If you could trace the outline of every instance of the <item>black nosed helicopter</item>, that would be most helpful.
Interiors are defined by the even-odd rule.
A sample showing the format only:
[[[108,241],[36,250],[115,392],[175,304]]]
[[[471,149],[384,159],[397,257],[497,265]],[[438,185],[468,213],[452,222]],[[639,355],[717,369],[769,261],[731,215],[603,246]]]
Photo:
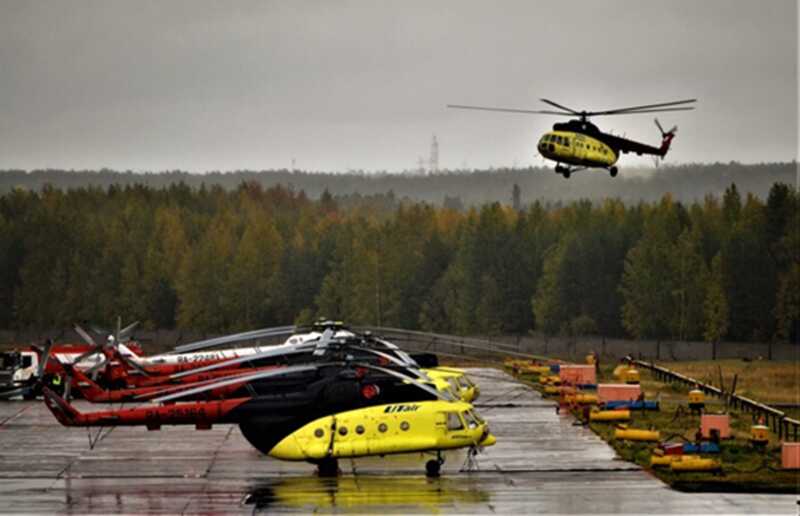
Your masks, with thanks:
[[[652,146],[603,132],[587,119],[596,116],[638,114],[691,110],[695,107],[685,105],[697,101],[691,99],[600,111],[577,111],[547,99],[540,100],[560,110],[531,110],[461,105],[448,105],[447,108],[493,111],[514,113],[574,116],[579,118],[562,123],[554,123],[552,131],[544,134],[539,141],[538,150],[543,157],[556,162],[555,172],[569,178],[571,173],[588,168],[600,168],[607,169],[612,177],[616,177],[618,169],[615,165],[621,153],[649,154],[662,158],[666,155],[677,130],[677,126],[665,132],[656,118],[656,124],[661,133],[662,141],[659,147]]]

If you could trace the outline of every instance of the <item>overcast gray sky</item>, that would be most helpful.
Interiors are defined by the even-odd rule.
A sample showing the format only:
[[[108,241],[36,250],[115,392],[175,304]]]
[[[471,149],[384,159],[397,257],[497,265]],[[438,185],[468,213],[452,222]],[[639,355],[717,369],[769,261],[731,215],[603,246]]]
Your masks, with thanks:
[[[313,170],[399,170],[415,167],[419,156],[427,157],[434,132],[440,140],[440,166],[451,168],[543,164],[534,147],[540,135],[556,121],[555,117],[447,110],[444,104],[457,103],[540,109],[540,96],[580,109],[601,109],[698,97],[696,111],[661,114],[662,123],[681,127],[667,161],[785,161],[796,159],[798,140],[798,17],[796,0],[549,1],[232,1],[0,1],[0,168],[111,168],[141,170],[183,169],[192,171],[288,168],[295,157],[298,168]],[[655,145],[660,138],[650,115],[595,118],[599,126]],[[623,157],[621,167],[650,162],[641,158]]]

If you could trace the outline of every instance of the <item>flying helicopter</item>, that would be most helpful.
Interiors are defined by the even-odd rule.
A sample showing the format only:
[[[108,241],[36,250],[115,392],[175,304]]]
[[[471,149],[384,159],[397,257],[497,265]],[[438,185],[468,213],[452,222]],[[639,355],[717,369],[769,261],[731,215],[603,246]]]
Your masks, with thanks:
[[[533,110],[449,104],[447,108],[492,111],[512,113],[556,115],[578,118],[561,123],[555,123],[552,129],[540,138],[537,148],[543,157],[556,162],[555,172],[568,179],[572,173],[589,168],[607,169],[612,177],[616,177],[618,173],[616,163],[621,153],[630,153],[654,155],[662,159],[667,153],[677,130],[677,126],[665,131],[656,117],[655,123],[661,134],[662,140],[660,146],[656,147],[601,131],[589,118],[599,116],[641,114],[660,112],[685,111],[695,109],[689,105],[697,100],[690,99],[599,111],[578,111],[547,99],[543,98],[539,100],[559,110]]]
[[[243,378],[226,379],[155,399],[156,405],[83,414],[47,387],[43,388],[45,403],[59,422],[66,426],[145,426],[150,430],[158,430],[163,425],[194,425],[198,429],[208,429],[214,424],[238,424],[245,438],[257,449],[263,453],[282,460],[307,461],[317,465],[321,476],[332,476],[338,473],[338,458],[418,452],[436,453],[436,458],[426,462],[426,474],[437,477],[443,460],[442,450],[468,447],[476,449],[492,445],[496,442],[485,421],[475,414],[472,405],[452,399],[401,372],[370,364],[354,362],[330,362],[294,365],[270,371],[262,371]],[[210,401],[179,401],[185,398],[222,387],[233,382],[244,384],[236,397]]]

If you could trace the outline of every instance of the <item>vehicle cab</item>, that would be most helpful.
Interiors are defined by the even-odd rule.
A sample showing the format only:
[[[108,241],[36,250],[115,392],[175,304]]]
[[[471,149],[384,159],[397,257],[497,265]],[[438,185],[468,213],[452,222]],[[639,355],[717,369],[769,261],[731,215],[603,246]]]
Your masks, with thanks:
[[[38,355],[35,351],[25,350],[23,351],[11,351],[0,354],[0,384],[24,382],[35,376],[39,362]]]

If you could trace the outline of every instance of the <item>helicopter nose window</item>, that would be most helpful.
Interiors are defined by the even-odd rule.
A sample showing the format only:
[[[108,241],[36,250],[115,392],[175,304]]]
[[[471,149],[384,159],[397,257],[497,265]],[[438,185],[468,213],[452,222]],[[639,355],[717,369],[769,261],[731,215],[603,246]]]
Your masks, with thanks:
[[[447,412],[447,429],[451,431],[460,430],[464,428],[463,424],[457,413],[453,412]]]

